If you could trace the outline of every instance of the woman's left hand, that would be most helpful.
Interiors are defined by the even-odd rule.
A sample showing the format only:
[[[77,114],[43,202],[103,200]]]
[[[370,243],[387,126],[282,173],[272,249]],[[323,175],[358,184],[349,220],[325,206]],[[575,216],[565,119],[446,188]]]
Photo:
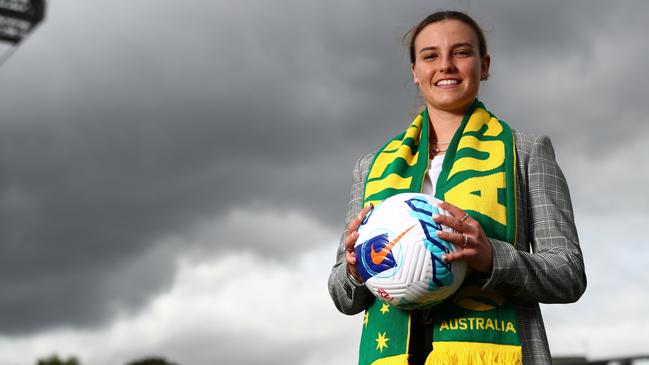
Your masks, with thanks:
[[[466,261],[469,266],[476,270],[489,273],[492,269],[492,262],[493,252],[491,243],[485,233],[479,222],[467,215],[464,211],[453,205],[447,202],[443,202],[438,206],[448,212],[453,216],[441,215],[434,215],[433,220],[438,223],[454,229],[456,232],[437,231],[438,237],[454,244],[458,249],[454,252],[443,255],[443,259],[447,262],[462,260]]]

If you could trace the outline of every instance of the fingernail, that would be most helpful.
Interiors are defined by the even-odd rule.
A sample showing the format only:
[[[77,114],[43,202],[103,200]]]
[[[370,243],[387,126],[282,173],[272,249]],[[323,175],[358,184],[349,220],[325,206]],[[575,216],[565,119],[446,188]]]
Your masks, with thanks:
[[[435,232],[437,236],[441,236],[439,235],[444,233],[444,231],[438,230]]]
[[[448,262],[448,255],[444,254],[442,256],[442,260],[446,262]]]
[[[435,220],[439,218],[439,214],[433,214],[432,217],[433,220]]]

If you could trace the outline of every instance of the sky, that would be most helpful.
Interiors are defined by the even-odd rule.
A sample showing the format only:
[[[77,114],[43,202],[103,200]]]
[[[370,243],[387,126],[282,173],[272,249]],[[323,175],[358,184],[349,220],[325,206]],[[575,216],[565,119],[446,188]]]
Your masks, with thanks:
[[[336,311],[326,285],[343,227],[354,162],[406,127],[419,106],[401,36],[412,26],[435,10],[452,9],[469,12],[485,29],[491,56],[491,78],[482,84],[480,96],[490,110],[518,130],[551,136],[557,157],[569,183],[589,284],[578,303],[541,305],[553,354],[602,358],[648,353],[649,349],[647,224],[649,220],[649,159],[646,87],[649,83],[646,13],[649,3],[638,1],[431,1],[253,0],[241,1],[155,0],[95,2],[79,0],[49,2],[45,21],[0,69],[0,354],[0,364],[28,365],[51,354],[78,356],[83,364],[109,365],[157,354],[180,364],[281,364],[314,365],[355,363],[363,316],[346,316]]]

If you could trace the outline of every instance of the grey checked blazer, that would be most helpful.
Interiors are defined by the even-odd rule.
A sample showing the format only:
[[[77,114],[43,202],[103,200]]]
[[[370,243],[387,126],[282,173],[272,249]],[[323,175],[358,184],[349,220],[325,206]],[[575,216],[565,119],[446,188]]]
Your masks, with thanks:
[[[567,303],[576,301],[585,291],[586,279],[582,255],[574,222],[572,207],[566,180],[555,159],[554,152],[550,139],[546,136],[538,137],[514,131],[517,152],[518,212],[518,241],[515,245],[490,238],[493,249],[493,269],[482,289],[500,292],[514,298],[522,344],[524,364],[551,364],[551,358],[542,317],[538,303]],[[336,307],[345,314],[355,314],[365,310],[374,298],[364,285],[357,283],[347,275],[344,248],[345,231],[342,235],[328,284],[331,296]],[[370,154],[358,160],[353,173],[353,183],[345,226],[362,210],[363,193],[366,177],[374,155]]]

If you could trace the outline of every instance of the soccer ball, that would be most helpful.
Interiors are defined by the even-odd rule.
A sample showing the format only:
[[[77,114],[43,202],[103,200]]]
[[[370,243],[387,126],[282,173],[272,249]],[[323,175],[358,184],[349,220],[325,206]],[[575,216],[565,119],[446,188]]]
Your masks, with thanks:
[[[367,287],[376,297],[390,304],[403,309],[416,309],[431,306],[442,302],[456,291],[463,281],[467,270],[466,262],[462,261],[447,263],[442,260],[442,255],[456,250],[454,245],[437,237],[436,230],[453,231],[451,228],[440,225],[432,220],[432,214],[450,214],[438,207],[439,200],[427,194],[413,193],[401,193],[393,196],[385,200],[368,213],[358,229],[359,236],[354,248],[357,260],[357,268]]]

